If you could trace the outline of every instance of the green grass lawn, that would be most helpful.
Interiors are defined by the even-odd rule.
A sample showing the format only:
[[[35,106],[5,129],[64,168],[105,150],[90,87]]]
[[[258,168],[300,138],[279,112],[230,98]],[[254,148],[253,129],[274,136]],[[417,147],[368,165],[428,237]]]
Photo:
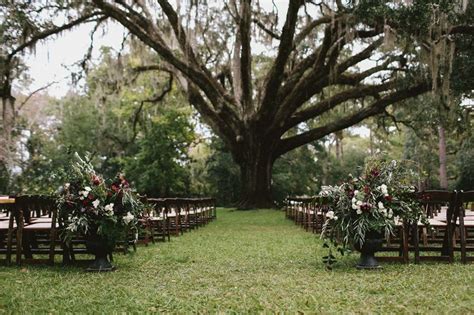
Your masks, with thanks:
[[[383,271],[358,271],[354,267],[358,257],[354,254],[339,262],[333,271],[326,271],[320,259],[325,252],[318,237],[297,227],[279,211],[265,210],[243,212],[219,209],[217,220],[202,228],[168,242],[139,248],[136,254],[126,255],[115,254],[116,272],[101,274],[88,274],[79,268],[55,266],[0,267],[0,312],[39,313],[90,312],[173,312],[177,313],[202,312],[206,313],[223,312],[275,312],[280,311],[314,313],[474,313],[474,265],[434,263],[418,265],[385,264]]]

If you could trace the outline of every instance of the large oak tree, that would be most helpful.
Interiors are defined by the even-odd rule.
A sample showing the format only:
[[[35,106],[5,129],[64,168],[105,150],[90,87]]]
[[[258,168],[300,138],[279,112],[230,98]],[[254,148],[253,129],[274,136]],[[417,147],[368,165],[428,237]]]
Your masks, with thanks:
[[[166,0],[114,0],[94,0],[79,7],[89,12],[96,10],[121,24],[159,55],[159,64],[144,64],[139,70],[174,71],[189,100],[216,134],[220,136],[231,152],[236,163],[240,166],[242,187],[241,208],[271,206],[271,177],[273,164],[278,157],[296,148],[358,123],[368,117],[384,113],[388,107],[429,91],[448,73],[439,67],[439,60],[444,53],[438,44],[459,33],[472,33],[472,25],[456,25],[457,17],[463,15],[467,1],[384,1],[380,0],[342,1],[289,0],[283,14],[274,6],[273,10],[264,10],[257,1],[245,0],[170,2]],[[435,65],[435,71],[431,71],[434,80],[430,79],[427,64]],[[423,60],[423,56],[431,57],[432,61]],[[439,16],[448,16],[446,21]]]

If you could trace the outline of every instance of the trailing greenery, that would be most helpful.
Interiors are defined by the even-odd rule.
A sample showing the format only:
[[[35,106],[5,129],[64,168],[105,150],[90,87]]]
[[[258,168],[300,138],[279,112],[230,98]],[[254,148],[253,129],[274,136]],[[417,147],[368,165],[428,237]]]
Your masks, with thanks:
[[[81,268],[54,266],[0,267],[0,284],[6,289],[0,291],[0,311],[8,313],[81,313],[85,311],[100,313],[142,312],[201,313],[255,313],[259,312],[318,313],[413,313],[422,314],[445,313],[471,313],[474,309],[471,286],[474,276],[474,265],[424,263],[419,265],[385,264],[383,271],[371,272],[358,271],[354,267],[357,260],[356,255],[351,255],[330,272],[326,271],[320,259],[324,251],[318,236],[299,229],[279,211],[265,210],[246,212],[218,209],[218,219],[203,228],[173,239],[169,242],[138,248],[137,254],[125,256],[118,254],[113,256],[119,268],[116,272],[104,274],[86,274]]]

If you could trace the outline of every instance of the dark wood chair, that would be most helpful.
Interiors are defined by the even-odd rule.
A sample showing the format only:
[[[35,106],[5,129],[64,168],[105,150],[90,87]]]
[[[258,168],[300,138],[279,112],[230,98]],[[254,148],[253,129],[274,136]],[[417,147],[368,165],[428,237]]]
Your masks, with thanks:
[[[408,239],[410,230],[410,224],[405,220],[400,220],[395,223],[395,227],[392,235],[386,235],[382,248],[378,251],[380,254],[385,253],[395,253],[395,255],[383,256],[377,255],[377,260],[384,262],[399,262],[407,264],[409,263],[409,243]]]
[[[321,233],[324,225],[327,219],[327,217],[326,216],[331,207],[331,201],[329,197],[325,196],[318,196],[316,197],[315,198],[315,214],[313,228],[313,232],[316,233]]]
[[[7,265],[11,265],[11,260],[12,254],[16,253],[17,258],[19,256],[21,248],[22,247],[17,244],[21,244],[21,234],[17,226],[20,219],[14,203],[15,199],[11,197],[7,196],[1,196],[2,202],[0,205],[0,254],[4,255],[5,259],[4,260]]]
[[[181,211],[181,210],[179,202],[177,198],[166,198],[165,200],[167,215],[169,219],[169,225],[170,233],[176,236],[178,236],[183,233],[182,224],[184,214]]]
[[[165,199],[157,198],[148,198],[148,204],[152,206],[149,208],[148,219],[149,225],[147,233],[151,236],[152,242],[155,243],[155,241],[163,241],[170,240],[170,224],[168,216],[167,208]]]
[[[50,264],[54,263],[55,254],[65,254],[58,232],[59,226],[57,216],[57,208],[54,198],[48,196],[34,195],[17,196],[15,204],[20,220],[19,228],[21,235],[21,253],[17,259],[17,263],[29,262],[33,263],[40,262],[46,262]],[[33,255],[47,255],[48,259],[35,259]]]
[[[456,193],[442,190],[423,191],[418,194],[423,211],[429,222],[429,226],[425,226],[422,222],[412,222],[412,241],[415,258],[415,263],[428,260],[453,262],[454,258],[453,251],[453,234],[454,228],[452,220],[457,201]],[[431,253],[431,255],[426,255],[426,253]]]
[[[474,251],[474,210],[472,210],[472,205],[474,205],[474,190],[464,192],[460,191],[458,194],[458,205],[457,209],[456,214],[453,220],[459,229],[459,238],[461,255],[461,259],[462,263],[466,263],[474,260],[474,256],[469,256],[468,254]],[[472,204],[470,209],[469,204]]]

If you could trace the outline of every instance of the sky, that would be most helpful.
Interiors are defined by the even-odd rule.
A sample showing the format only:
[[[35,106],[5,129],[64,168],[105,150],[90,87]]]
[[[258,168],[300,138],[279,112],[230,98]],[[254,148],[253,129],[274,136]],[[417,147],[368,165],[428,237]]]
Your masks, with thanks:
[[[43,42],[37,46],[35,53],[28,55],[25,61],[29,69],[29,74],[33,81],[28,90],[32,91],[45,86],[54,81],[58,82],[47,89],[49,94],[56,97],[62,97],[67,93],[71,86],[71,73],[67,68],[81,60],[86,53],[91,41],[89,36],[94,25],[91,24],[87,25],[83,25],[67,33]],[[94,39],[93,59],[100,58],[100,53],[99,48],[102,46],[108,46],[116,48],[120,47],[125,31],[122,26],[115,23],[110,23],[104,32],[97,32]]]

